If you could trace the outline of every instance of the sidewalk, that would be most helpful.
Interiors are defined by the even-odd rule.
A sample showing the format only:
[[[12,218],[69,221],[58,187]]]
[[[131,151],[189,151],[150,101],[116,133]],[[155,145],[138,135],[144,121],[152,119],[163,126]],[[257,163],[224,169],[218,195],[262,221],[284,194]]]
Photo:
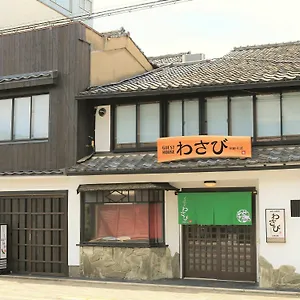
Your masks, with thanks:
[[[252,284],[247,288],[230,288],[225,286],[221,287],[213,286],[186,285],[170,284],[170,282],[141,283],[106,281],[65,278],[53,278],[12,275],[2,275],[0,278],[0,285],[1,291],[10,291],[5,297],[0,296],[1,300],[20,299],[54,299],[103,300],[162,300],[166,299],[207,300],[213,299],[232,300],[242,300],[281,299],[287,299],[300,298],[300,291],[284,291],[264,290],[256,288]]]

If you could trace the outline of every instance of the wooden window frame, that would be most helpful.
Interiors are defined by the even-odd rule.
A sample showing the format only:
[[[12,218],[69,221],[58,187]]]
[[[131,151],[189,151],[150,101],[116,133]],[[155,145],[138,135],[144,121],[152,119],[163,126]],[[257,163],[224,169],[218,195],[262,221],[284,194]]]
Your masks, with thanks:
[[[7,97],[2,100],[11,100],[12,104],[11,115],[11,130],[10,137],[12,137],[8,140],[0,140],[0,144],[13,143],[43,141],[48,141],[49,137],[49,132],[50,130],[49,125],[48,128],[48,136],[43,138],[32,138],[32,129],[33,131],[32,125],[33,121],[32,116],[33,118],[32,109],[33,101],[33,97],[36,96],[48,95],[49,97],[49,112],[48,125],[50,124],[50,93],[38,93],[40,94],[35,94],[22,96],[12,97]],[[29,138],[25,139],[15,139],[14,136],[14,129],[15,105],[15,100],[21,98],[30,98],[30,115],[29,134]]]
[[[107,191],[109,190],[101,191],[96,191],[96,202],[93,204],[96,206],[108,204],[135,204],[157,204],[157,203],[162,205],[162,210],[161,214],[162,220],[162,241],[152,241],[149,239],[148,241],[138,242],[133,240],[125,241],[94,241],[92,242],[86,241],[85,234],[85,214],[86,194],[92,192],[81,192],[80,195],[81,202],[80,231],[80,246],[94,246],[117,247],[138,247],[136,248],[145,247],[166,247],[165,240],[165,194],[164,190],[156,190],[149,189],[145,190],[135,190],[133,191],[146,192],[148,195],[147,200],[143,200],[143,197],[139,200],[137,200],[135,195],[133,199],[129,197],[129,190],[117,191]],[[117,192],[124,194],[128,193],[128,197],[116,202],[110,200],[106,198],[105,193],[112,193]],[[151,201],[150,192],[158,192],[159,197],[156,201]],[[148,231],[150,235],[150,218],[151,218],[149,209],[148,214]]]
[[[163,112],[163,106],[161,101],[152,101],[150,102],[139,102],[122,104],[114,105],[112,111],[113,128],[112,129],[112,146],[115,152],[121,152],[148,151],[152,151],[156,149],[156,140],[152,143],[139,143],[140,121],[140,105],[147,104],[158,104],[159,108],[159,137],[163,136],[162,128],[163,118],[162,110]],[[135,131],[135,143],[132,143],[124,144],[124,146],[118,147],[117,138],[117,106],[125,106],[127,105],[134,105],[136,110]]]

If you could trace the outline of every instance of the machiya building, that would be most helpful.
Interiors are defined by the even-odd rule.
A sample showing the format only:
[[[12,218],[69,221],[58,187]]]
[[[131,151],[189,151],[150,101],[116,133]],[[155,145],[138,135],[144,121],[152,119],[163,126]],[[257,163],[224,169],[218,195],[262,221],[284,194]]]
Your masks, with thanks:
[[[68,161],[65,167],[55,168],[30,169],[2,171],[0,181],[0,221],[7,222],[11,228],[20,228],[26,232],[24,222],[30,222],[30,233],[42,231],[44,239],[53,247],[45,247],[45,255],[56,249],[55,255],[42,268],[37,264],[33,273],[56,274],[88,278],[143,280],[156,280],[168,278],[198,278],[252,282],[266,288],[300,288],[300,266],[296,250],[299,246],[297,229],[300,223],[299,167],[300,159],[300,66],[298,62],[300,43],[288,43],[237,48],[219,59],[152,65],[139,53],[148,70],[116,81],[97,84],[78,92],[74,100],[80,108],[77,120],[76,143],[81,155],[77,155],[77,162]],[[26,273],[26,258],[12,257],[15,273]],[[16,217],[24,202],[31,214],[23,220]],[[30,245],[46,246],[36,236],[31,236]],[[45,214],[50,218],[41,223],[35,216]],[[38,261],[45,257],[37,251],[31,254]],[[67,159],[73,148],[69,145],[68,151],[62,151]],[[93,139],[87,148],[89,136]]]

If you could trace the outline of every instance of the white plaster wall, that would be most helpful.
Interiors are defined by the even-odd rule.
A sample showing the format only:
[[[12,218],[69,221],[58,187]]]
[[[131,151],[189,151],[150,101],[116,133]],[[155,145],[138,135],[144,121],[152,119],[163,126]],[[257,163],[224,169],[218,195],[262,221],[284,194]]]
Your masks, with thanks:
[[[105,152],[110,151],[110,143],[111,133],[110,135],[111,128],[110,111],[110,107],[111,106],[107,105],[105,106],[101,106],[97,107],[97,108],[95,116],[95,148],[97,152]],[[99,114],[99,109],[100,109],[102,108],[106,109],[106,113],[102,118]]]
[[[180,253],[179,244],[180,246],[180,225],[178,224],[178,220],[177,197],[174,192],[175,191],[169,191],[165,193],[165,241],[167,245],[168,245],[172,255],[176,253]]]
[[[64,15],[59,13],[53,9],[48,7],[36,0],[1,0],[0,21],[0,29],[30,24],[43,21],[49,21],[57,19],[61,19]]]
[[[260,249],[259,254],[265,258],[276,268],[280,267],[282,265],[290,265],[296,267],[296,272],[300,272],[300,257],[299,253],[300,245],[300,218],[291,218],[290,205],[290,200],[300,200],[300,172],[285,172],[287,173],[282,173],[271,176],[265,173],[260,177],[258,198],[259,206],[259,219],[261,224],[259,233],[260,239]],[[279,244],[271,243],[266,243],[265,224],[265,208],[284,208],[286,213],[286,243]]]

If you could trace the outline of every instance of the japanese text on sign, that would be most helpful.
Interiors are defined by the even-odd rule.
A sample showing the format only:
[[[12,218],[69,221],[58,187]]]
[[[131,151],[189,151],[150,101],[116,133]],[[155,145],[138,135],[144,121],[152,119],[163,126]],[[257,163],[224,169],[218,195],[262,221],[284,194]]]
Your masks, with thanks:
[[[188,136],[186,137],[174,137],[158,139],[157,145],[158,157],[158,162],[162,162],[195,158],[208,157],[231,157],[242,158],[251,157],[251,137],[237,137],[229,136],[231,137],[217,136]]]
[[[285,241],[285,213],[284,209],[267,209],[266,212],[266,229],[267,236],[266,238],[268,243],[284,243]]]

